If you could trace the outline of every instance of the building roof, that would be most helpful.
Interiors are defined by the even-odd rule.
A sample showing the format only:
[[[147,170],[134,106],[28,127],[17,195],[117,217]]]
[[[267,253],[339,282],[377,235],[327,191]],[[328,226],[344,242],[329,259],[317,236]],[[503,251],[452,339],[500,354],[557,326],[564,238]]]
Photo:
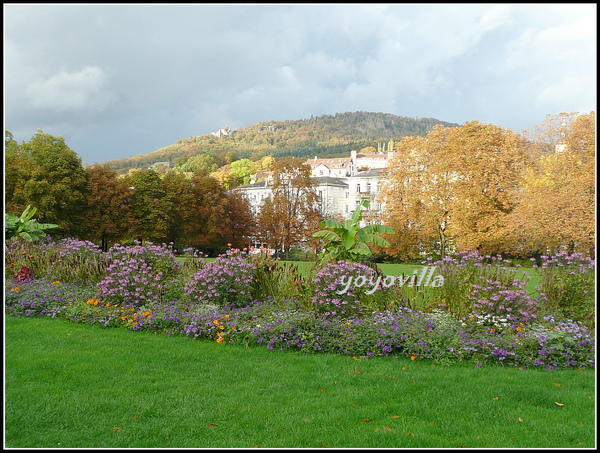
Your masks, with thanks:
[[[318,185],[324,185],[337,186],[347,188],[348,184],[345,182],[345,178],[340,178],[328,176],[321,176],[317,177],[313,177],[312,179],[316,181],[317,181]]]
[[[341,168],[344,169],[349,167],[351,163],[351,157],[345,158],[319,158],[315,157],[314,159],[308,159],[306,163],[312,167],[312,168],[316,167],[321,164],[325,165],[328,169],[337,169]]]
[[[354,175],[350,177],[382,177],[385,173],[386,169],[380,168],[378,169],[371,169],[363,171],[358,172]]]
[[[386,153],[357,153],[356,157],[358,158],[365,159],[374,159],[387,160],[388,158],[388,154]]]

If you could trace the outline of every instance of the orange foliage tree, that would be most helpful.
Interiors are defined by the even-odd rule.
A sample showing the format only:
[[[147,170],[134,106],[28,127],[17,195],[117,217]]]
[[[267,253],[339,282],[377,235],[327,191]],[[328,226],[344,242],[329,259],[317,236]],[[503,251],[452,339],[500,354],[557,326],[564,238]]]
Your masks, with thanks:
[[[507,235],[505,231],[506,219],[517,203],[517,190],[520,173],[527,164],[527,143],[515,132],[492,125],[475,122],[469,122],[460,127],[452,128],[436,127],[424,137],[406,137],[396,144],[396,153],[389,165],[382,193],[386,212],[385,223],[397,231],[391,238],[390,254],[405,258],[416,257],[420,252],[445,254],[453,250],[478,249],[484,252],[498,252],[506,246]]]
[[[534,136],[537,158],[534,163],[523,175],[519,206],[511,213],[508,219],[516,250],[523,254],[556,252],[562,248],[570,252],[576,251],[592,253],[595,245],[595,111],[588,114],[562,114],[549,118],[535,129],[539,134]]]

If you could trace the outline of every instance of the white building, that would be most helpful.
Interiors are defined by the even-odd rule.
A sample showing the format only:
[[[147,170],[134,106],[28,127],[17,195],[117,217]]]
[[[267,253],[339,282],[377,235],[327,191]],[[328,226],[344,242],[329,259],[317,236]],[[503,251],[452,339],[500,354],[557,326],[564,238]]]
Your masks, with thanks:
[[[381,175],[393,153],[358,153],[352,150],[350,158],[320,158],[308,159],[307,164],[311,166],[313,178],[317,184],[315,189],[318,196],[318,209],[325,218],[339,217],[348,219],[361,201],[367,198],[370,202],[369,215],[364,217],[366,221],[368,216],[371,220],[378,218],[382,211],[382,206],[379,197],[381,189]],[[264,179],[236,189],[244,194],[250,203],[253,214],[258,214],[264,201],[272,198],[272,173],[263,174]]]

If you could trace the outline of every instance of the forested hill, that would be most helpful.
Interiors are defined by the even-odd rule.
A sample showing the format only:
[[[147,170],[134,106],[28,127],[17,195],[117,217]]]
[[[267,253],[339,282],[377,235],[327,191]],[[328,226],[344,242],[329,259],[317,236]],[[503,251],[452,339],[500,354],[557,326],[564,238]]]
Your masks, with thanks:
[[[429,118],[411,118],[382,113],[358,112],[347,112],[293,121],[270,121],[235,130],[227,130],[228,134],[220,137],[210,134],[178,140],[176,143],[147,154],[104,162],[122,174],[133,168],[147,168],[157,162],[171,161],[175,166],[182,167],[191,157],[202,154],[209,154],[218,162],[229,163],[238,159],[247,158],[254,161],[268,155],[278,158],[289,156],[305,158],[317,156],[322,157],[348,156],[351,150],[359,150],[370,145],[377,148],[378,142],[386,142],[408,136],[424,135],[437,124],[452,127],[460,125]]]

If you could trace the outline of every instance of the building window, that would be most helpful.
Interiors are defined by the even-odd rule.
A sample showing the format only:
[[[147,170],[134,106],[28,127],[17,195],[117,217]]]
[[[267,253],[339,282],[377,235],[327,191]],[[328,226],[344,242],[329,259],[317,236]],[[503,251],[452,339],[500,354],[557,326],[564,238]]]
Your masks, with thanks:
[[[371,185],[372,184],[368,183],[366,185],[366,192],[370,193],[371,191]]]
[[[356,193],[360,193],[360,184],[357,184],[356,189]]]

